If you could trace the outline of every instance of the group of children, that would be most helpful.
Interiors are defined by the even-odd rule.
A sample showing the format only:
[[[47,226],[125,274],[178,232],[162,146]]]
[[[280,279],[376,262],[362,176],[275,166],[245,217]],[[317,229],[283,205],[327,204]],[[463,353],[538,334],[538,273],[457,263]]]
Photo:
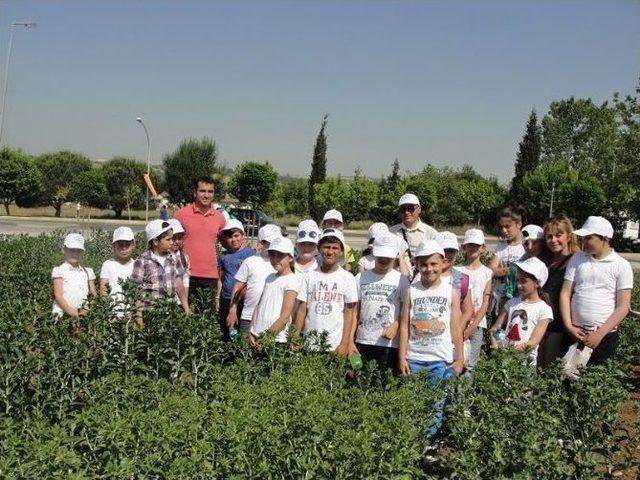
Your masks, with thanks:
[[[294,241],[282,236],[278,226],[266,225],[259,229],[257,251],[249,247],[242,222],[230,218],[218,236],[223,250],[219,256],[218,321],[224,338],[229,339],[240,331],[255,347],[266,332],[272,332],[277,342],[286,344],[291,326],[312,340],[312,349],[324,344],[341,357],[358,354],[404,376],[424,370],[431,382],[473,371],[487,338],[492,349],[507,345],[529,352],[532,364],[536,364],[539,345],[548,337],[544,358],[558,359],[572,342],[580,342],[594,350],[594,364],[614,356],[618,325],[629,311],[633,279],[630,264],[612,250],[610,243],[614,231],[603,217],[589,217],[583,228],[574,232],[568,219],[552,220],[543,227],[535,225],[522,226],[522,217],[515,209],[506,209],[499,214],[498,226],[501,239],[493,255],[487,255],[484,232],[474,228],[466,231],[460,247],[456,234],[443,231],[421,242],[410,256],[406,241],[380,222],[369,228],[369,246],[360,259],[355,277],[350,271],[353,254],[342,233],[342,216],[335,209],[327,212],[320,227],[310,218],[299,223]],[[116,316],[120,311],[122,279],[130,278],[144,293],[139,309],[143,311],[161,297],[176,298],[187,315],[190,311],[187,298],[189,260],[181,248],[182,228],[177,220],[153,220],[145,227],[148,249],[134,262],[131,257],[134,245],[133,231],[123,226],[113,232],[114,258],[105,262],[100,273],[100,294],[111,295]],[[79,234],[69,234],[64,241],[65,264],[53,269],[54,313],[81,316],[88,293],[95,293],[93,271],[80,265],[85,242]],[[444,408],[440,405],[427,436],[433,441],[438,433]],[[558,342],[546,330],[551,324],[563,340]],[[574,234],[582,238],[584,251],[578,252]],[[486,336],[490,317],[495,320]]]

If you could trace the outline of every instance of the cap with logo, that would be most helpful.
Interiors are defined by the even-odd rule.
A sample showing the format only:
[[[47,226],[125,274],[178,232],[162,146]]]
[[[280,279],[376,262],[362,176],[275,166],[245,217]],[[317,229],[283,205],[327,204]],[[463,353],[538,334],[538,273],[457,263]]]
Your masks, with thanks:
[[[485,245],[485,237],[483,231],[479,229],[467,229],[465,233],[462,245],[472,244],[479,245]]]
[[[279,237],[282,237],[281,229],[277,225],[271,224],[267,224],[260,228],[258,232],[258,238],[260,242],[265,241],[270,243]]]
[[[186,233],[180,221],[174,218],[172,218],[166,221],[170,224],[174,234]]]
[[[440,254],[443,258],[445,255],[444,250],[440,244],[435,240],[426,240],[422,242],[417,246],[415,257],[427,257],[436,254]]]
[[[156,219],[149,222],[145,227],[145,234],[148,242],[155,239],[167,231],[172,229],[171,225],[168,221],[164,221],[159,219]]]
[[[320,231],[317,224],[314,220],[308,219],[301,221],[298,225],[296,239],[296,243],[309,242],[317,244],[319,240],[320,235]]]
[[[134,241],[134,234],[131,228],[124,226],[115,229],[113,233],[112,239],[112,243],[119,241]]]
[[[415,194],[410,193],[406,193],[400,197],[398,204],[400,206],[407,204],[414,205],[420,205],[420,202],[418,198]]]
[[[67,248],[72,249],[85,250],[84,243],[84,239],[82,235],[78,233],[70,233],[65,237],[63,245]]]
[[[329,210],[325,213],[323,218],[323,222],[327,220],[335,220],[341,223],[344,223],[342,214],[338,210],[332,209],[330,210]]]
[[[536,257],[530,257],[525,260],[519,261],[515,263],[516,266],[525,272],[528,273],[536,278],[541,288],[545,284],[548,278],[548,269],[542,261]]]
[[[399,254],[397,238],[396,236],[389,233],[384,233],[381,235],[377,235],[374,239],[372,251],[374,257],[396,258]]]
[[[444,250],[451,249],[455,250],[459,250],[459,246],[457,237],[453,232],[446,231],[436,233],[435,239],[440,245]]]
[[[327,238],[333,237],[338,239],[342,244],[344,246],[345,242],[343,233],[339,230],[338,229],[328,228],[330,229],[325,229],[320,236],[320,240]]]
[[[578,236],[586,236],[594,234],[611,239],[614,233],[611,223],[603,217],[599,216],[589,216],[580,229],[574,231],[574,234]]]
[[[221,230],[222,231],[226,231],[230,230],[237,229],[243,232],[244,233],[245,232],[243,224],[238,220],[234,218],[232,218],[227,221]]]
[[[523,242],[527,240],[539,240],[544,239],[544,232],[543,228],[537,225],[533,224],[526,225],[521,231],[522,233],[522,238]]]
[[[282,237],[276,237],[270,244],[267,251],[275,251],[287,254],[293,257],[294,255],[294,247],[292,242],[288,238]]]

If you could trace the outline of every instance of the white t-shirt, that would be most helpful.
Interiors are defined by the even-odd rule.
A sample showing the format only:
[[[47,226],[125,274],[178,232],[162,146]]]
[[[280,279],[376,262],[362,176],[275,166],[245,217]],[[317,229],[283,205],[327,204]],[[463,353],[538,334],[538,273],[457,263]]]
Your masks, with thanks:
[[[266,279],[271,273],[276,273],[269,260],[260,254],[257,254],[245,259],[240,266],[234,278],[237,281],[245,282],[247,284],[243,307],[241,315],[241,319],[246,320],[251,320],[254,309],[260,299]]]
[[[303,266],[296,261],[294,264],[294,269],[295,273],[304,274],[310,271],[315,270],[319,267],[319,263],[315,257],[310,263]]]
[[[363,344],[398,348],[398,335],[391,340],[382,336],[383,329],[398,320],[402,298],[409,283],[408,279],[393,269],[385,274],[378,274],[371,270],[366,270],[355,277],[358,290],[359,310],[358,324],[356,334],[356,342]]]
[[[334,273],[324,273],[320,270],[309,272],[301,283],[297,298],[300,302],[306,302],[307,311],[303,333],[307,334],[313,331],[321,332],[326,331],[328,335],[327,340],[332,350],[336,349],[342,338],[344,323],[344,305],[348,303],[356,303],[358,299],[356,281],[352,274],[339,267]]]
[[[122,288],[119,282],[126,279],[130,278],[133,270],[134,260],[132,259],[126,264],[122,264],[114,259],[110,259],[103,262],[100,272],[100,279],[104,279],[108,281],[108,285],[110,290],[111,301],[112,305],[116,306],[124,301],[122,293]]]
[[[274,273],[267,276],[261,298],[258,304],[255,308],[255,314],[251,329],[251,333],[258,336],[268,329],[279,318],[286,291],[292,291],[297,294],[300,282],[299,277],[293,273],[283,276],[278,276]],[[290,318],[285,327],[276,335],[276,341],[280,343],[286,343],[288,330],[291,322]]]
[[[573,282],[573,293],[571,299],[571,310],[572,322],[577,325],[589,330],[594,330],[603,325],[615,309],[617,290],[633,289],[633,273],[629,262],[613,251],[609,256],[599,260],[584,252],[575,253],[569,261],[565,273],[564,279]]]
[[[465,266],[461,266],[453,267],[457,270],[468,275],[469,279],[469,293],[471,294],[474,316],[482,306],[483,296],[487,283],[491,282],[493,275],[492,270],[483,265],[480,268],[473,270]],[[487,320],[485,314],[482,318],[479,324],[479,328],[487,328]]]
[[[430,362],[439,361],[452,362],[454,357],[454,348],[451,331],[451,312],[453,287],[450,282],[441,280],[440,285],[434,288],[427,289],[422,283],[412,284],[409,288],[411,304],[409,323],[409,337],[407,358],[411,360]]]
[[[507,338],[510,345],[518,345],[526,343],[530,338],[532,333],[537,325],[541,320],[553,321],[553,313],[552,309],[545,301],[541,300],[535,303],[528,303],[522,300],[520,295],[511,299],[506,302],[504,308],[507,313],[507,323],[506,328]],[[538,345],[531,353],[531,359],[534,365],[537,358]]]
[[[504,241],[499,241],[496,247],[494,254],[498,259],[500,265],[508,270],[508,268],[525,254],[524,246],[520,243],[516,245],[511,245]],[[492,311],[496,309],[503,294],[504,286],[504,277],[494,278],[492,293],[492,304],[490,308]]]
[[[364,271],[367,271],[372,270],[375,266],[375,258],[372,254],[368,254],[370,255],[362,256],[358,261],[358,265],[360,268],[361,266]]]
[[[53,268],[51,277],[52,279],[59,278],[63,278],[62,291],[63,297],[70,306],[74,308],[79,309],[87,299],[89,292],[89,281],[94,281],[96,277],[92,269],[87,267],[78,266],[74,267],[66,261],[59,266]],[[54,315],[61,316],[65,313],[54,299],[52,310]]]

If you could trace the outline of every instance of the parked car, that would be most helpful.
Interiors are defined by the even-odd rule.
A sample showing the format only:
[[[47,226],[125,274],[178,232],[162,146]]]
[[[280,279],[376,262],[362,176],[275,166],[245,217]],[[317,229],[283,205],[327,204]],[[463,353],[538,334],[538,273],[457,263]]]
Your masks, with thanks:
[[[234,217],[243,223],[246,235],[249,236],[257,237],[258,229],[267,224],[275,224],[279,226],[283,236],[287,237],[288,233],[286,227],[283,225],[275,223],[272,219],[263,212],[259,210],[255,210],[250,208],[231,208],[228,212],[230,216]]]

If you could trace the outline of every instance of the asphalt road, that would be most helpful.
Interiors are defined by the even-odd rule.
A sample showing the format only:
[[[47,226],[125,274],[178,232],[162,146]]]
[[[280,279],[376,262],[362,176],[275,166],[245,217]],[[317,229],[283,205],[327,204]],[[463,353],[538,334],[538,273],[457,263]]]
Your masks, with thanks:
[[[0,234],[23,234],[34,236],[60,229],[83,233],[87,233],[92,230],[97,229],[113,230],[118,226],[125,225],[129,226],[136,232],[143,232],[145,222],[141,221],[113,220],[80,220],[64,218],[46,217],[14,217],[0,216]],[[361,249],[365,247],[367,242],[367,231],[345,230],[345,241],[355,249]],[[640,254],[634,253],[622,253],[623,257],[630,261],[634,269],[640,269]],[[487,246],[490,249],[496,246],[497,237],[487,237]],[[289,232],[293,232],[293,228],[289,228]]]

